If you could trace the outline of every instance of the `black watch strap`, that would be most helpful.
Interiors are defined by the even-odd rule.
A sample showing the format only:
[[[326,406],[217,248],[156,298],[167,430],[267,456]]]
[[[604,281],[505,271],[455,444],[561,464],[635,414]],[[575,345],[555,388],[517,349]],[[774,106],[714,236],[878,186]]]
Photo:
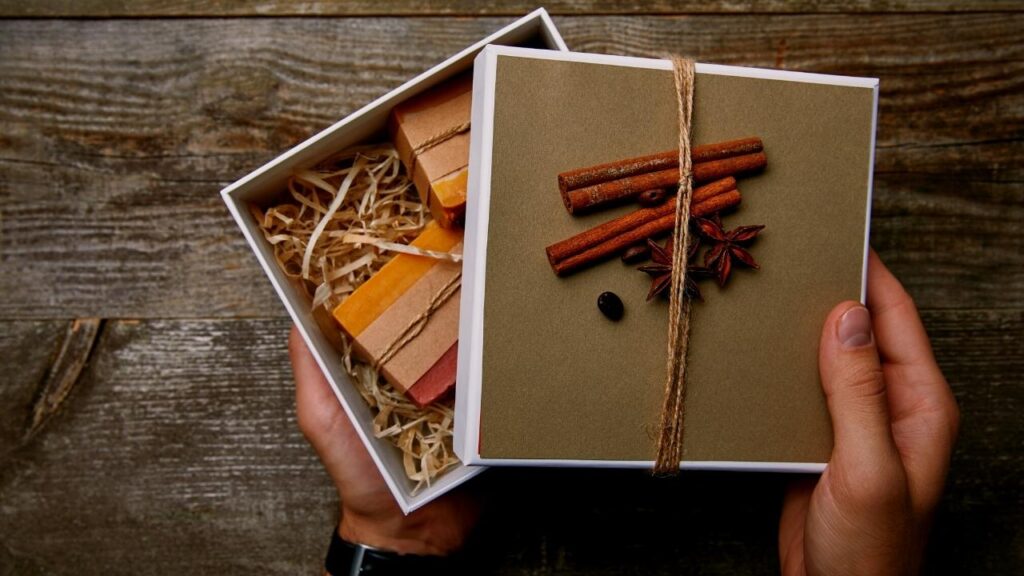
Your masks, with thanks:
[[[336,529],[333,531],[325,563],[325,570],[332,576],[385,576],[415,574],[444,574],[449,575],[462,574],[462,562],[460,556],[434,556],[402,554],[353,543],[343,540]]]

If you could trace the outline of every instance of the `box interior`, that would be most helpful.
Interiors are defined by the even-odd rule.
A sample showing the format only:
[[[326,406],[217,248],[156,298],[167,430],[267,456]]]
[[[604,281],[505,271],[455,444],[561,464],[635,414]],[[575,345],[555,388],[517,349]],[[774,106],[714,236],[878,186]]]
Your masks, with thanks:
[[[268,206],[283,195],[288,177],[297,169],[313,166],[329,156],[353,145],[387,140],[386,121],[391,110],[395,105],[424,91],[471,67],[475,56],[487,44],[493,44],[566,50],[565,44],[543,9],[539,9],[397,88],[285,153],[222,191],[222,195],[267,274],[349,415],[384,474],[401,508],[408,513],[483,470],[464,466],[449,470],[429,486],[413,494],[414,484],[405,474],[400,451],[387,441],[373,437],[372,412],[343,369],[341,353],[332,342],[337,337],[327,316],[311,312],[311,301],[302,288],[286,276],[277,265],[271,245],[266,241],[249,205]]]

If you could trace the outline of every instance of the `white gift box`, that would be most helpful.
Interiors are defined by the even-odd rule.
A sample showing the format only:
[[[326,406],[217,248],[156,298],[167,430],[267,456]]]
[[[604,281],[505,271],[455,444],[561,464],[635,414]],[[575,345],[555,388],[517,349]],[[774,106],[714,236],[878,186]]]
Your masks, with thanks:
[[[309,298],[285,276],[274,259],[273,247],[265,239],[256,220],[247,207],[247,203],[266,204],[283,194],[287,180],[296,169],[311,166],[346,148],[386,134],[386,123],[390,112],[394,106],[472,67],[476,55],[488,44],[531,46],[567,51],[565,43],[545,10],[538,9],[456,54],[291,149],[222,190],[222,197],[337,396],[403,512],[408,513],[424,505],[481,472],[484,468],[461,465],[447,471],[431,484],[413,493],[415,485],[405,474],[400,450],[387,441],[374,436],[371,410],[345,372],[340,351],[332,344],[332,338],[322,330],[314,317]]]

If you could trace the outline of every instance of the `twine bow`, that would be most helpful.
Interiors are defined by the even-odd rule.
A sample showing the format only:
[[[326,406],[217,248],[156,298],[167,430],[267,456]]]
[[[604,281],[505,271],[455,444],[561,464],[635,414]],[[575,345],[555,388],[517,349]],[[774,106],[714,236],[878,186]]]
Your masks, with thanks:
[[[668,349],[666,365],[667,375],[660,421],[657,454],[654,470],[655,474],[665,475],[678,473],[683,451],[686,382],[685,375],[689,336],[690,300],[684,295],[684,290],[688,259],[690,200],[692,192],[692,161],[690,147],[695,70],[693,60],[672,56],[672,62],[678,109],[678,142],[680,178],[676,204],[676,214],[673,234],[674,244],[670,290]]]

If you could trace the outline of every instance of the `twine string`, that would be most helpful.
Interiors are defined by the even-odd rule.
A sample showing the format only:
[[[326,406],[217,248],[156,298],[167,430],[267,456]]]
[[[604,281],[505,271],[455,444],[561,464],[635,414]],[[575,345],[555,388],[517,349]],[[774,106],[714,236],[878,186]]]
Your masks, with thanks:
[[[676,204],[676,215],[673,234],[672,274],[670,288],[668,348],[666,364],[667,377],[660,420],[657,453],[654,470],[655,474],[664,475],[677,474],[682,457],[684,432],[686,383],[685,378],[687,352],[689,340],[690,301],[685,295],[685,284],[688,261],[690,202],[692,191],[692,163],[690,147],[695,72],[693,60],[673,56],[672,60],[678,110],[678,145],[680,178]]]
[[[391,360],[402,348],[420,334],[436,311],[449,299],[458,292],[461,286],[461,272],[446,282],[432,297],[427,308],[420,312],[417,316],[410,320],[406,327],[395,336],[373,364],[374,370],[380,371],[381,367]]]
[[[461,272],[446,283],[433,295],[427,308],[422,311],[407,324],[385,348],[383,352],[373,364],[373,369],[378,372],[388,362],[407,344],[418,336],[425,327],[434,313],[450,298],[459,291],[461,284]],[[410,175],[414,174],[417,161],[421,154],[445,142],[458,135],[469,131],[471,123],[467,121],[453,126],[430,137],[412,151],[412,164],[407,171]],[[417,251],[431,257],[458,260],[462,258],[447,254],[435,254],[428,251]]]
[[[451,139],[460,134],[467,133],[470,129],[470,122],[466,121],[457,125],[452,126],[434,135],[427,139],[418,146],[412,150],[411,166],[409,168],[408,172],[411,178],[415,171],[420,155],[429,150]]]

